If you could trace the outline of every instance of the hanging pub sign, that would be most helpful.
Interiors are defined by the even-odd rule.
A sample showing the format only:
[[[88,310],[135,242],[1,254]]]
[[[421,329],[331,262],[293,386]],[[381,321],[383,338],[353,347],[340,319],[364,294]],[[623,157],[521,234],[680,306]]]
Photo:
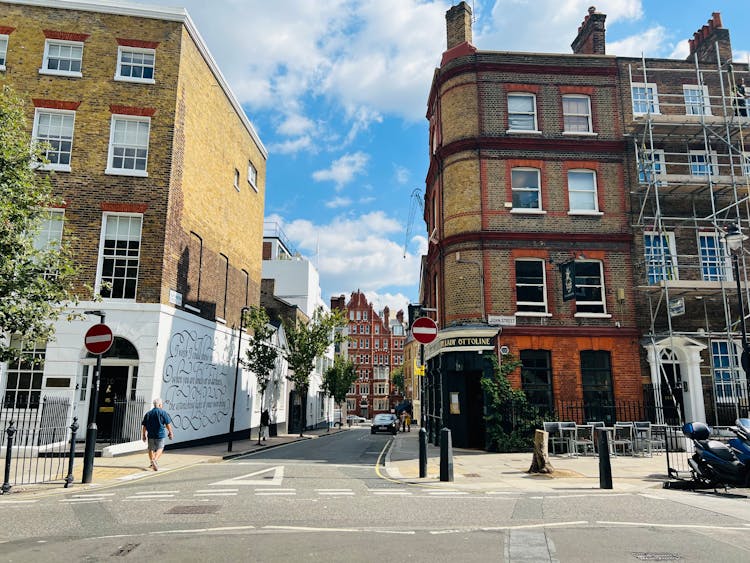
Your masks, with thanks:
[[[574,259],[559,265],[561,276],[563,301],[575,300],[576,295],[576,287],[575,280],[576,272]]]

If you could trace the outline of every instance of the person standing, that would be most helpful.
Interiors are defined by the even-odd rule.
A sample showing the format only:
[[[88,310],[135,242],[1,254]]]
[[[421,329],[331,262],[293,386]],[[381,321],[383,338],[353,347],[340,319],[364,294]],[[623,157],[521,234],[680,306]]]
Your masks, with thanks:
[[[735,87],[735,93],[737,108],[737,115],[744,117],[748,115],[747,109],[748,101],[748,97],[750,97],[750,91],[748,91],[748,87],[746,87],[744,78],[740,78],[738,82]]]
[[[155,398],[153,401],[153,408],[145,414],[142,423],[142,440],[148,442],[148,455],[151,463],[150,468],[158,472],[158,461],[163,452],[166,437],[172,440],[174,436],[171,417],[163,408],[163,403],[161,398]]]
[[[406,431],[406,412],[404,409],[400,414],[400,421],[401,431],[404,432]]]
[[[405,417],[404,421],[406,429],[406,432],[410,432],[411,428],[411,416],[409,412],[408,411],[404,411],[405,413]]]
[[[268,409],[264,409],[261,414],[260,421],[260,436],[263,442],[267,440],[268,435],[270,422],[270,417]]]

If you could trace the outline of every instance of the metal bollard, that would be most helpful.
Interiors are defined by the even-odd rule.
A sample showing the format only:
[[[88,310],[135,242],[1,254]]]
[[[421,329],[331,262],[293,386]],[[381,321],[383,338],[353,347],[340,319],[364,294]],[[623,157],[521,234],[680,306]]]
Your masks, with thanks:
[[[10,476],[10,471],[12,456],[13,437],[16,432],[13,421],[10,421],[9,427],[6,430],[7,437],[5,469],[4,474],[4,481],[1,488],[1,494],[7,493],[12,488],[9,482]]]
[[[424,479],[427,475],[427,464],[428,460],[427,451],[427,431],[423,426],[419,432],[419,477]]]
[[[453,462],[452,445],[451,430],[448,428],[442,428],[440,435],[440,481],[448,481],[452,482],[454,480],[453,469]]]
[[[608,438],[608,433],[604,430],[598,429],[599,466],[599,471],[600,489],[612,489],[613,487],[611,465]]]
[[[76,438],[76,434],[79,427],[77,421],[77,417],[74,417],[72,423],[70,427],[71,431],[71,435],[69,455],[69,460],[68,473],[65,479],[65,483],[64,488],[68,488],[72,484],[74,479],[73,474],[74,461],[75,457]]]

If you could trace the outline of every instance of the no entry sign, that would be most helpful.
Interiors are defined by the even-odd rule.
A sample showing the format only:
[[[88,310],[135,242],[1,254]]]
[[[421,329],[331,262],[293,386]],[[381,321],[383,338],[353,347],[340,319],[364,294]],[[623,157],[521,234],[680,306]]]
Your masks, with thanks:
[[[106,325],[101,323],[91,327],[87,332],[85,336],[85,348],[91,353],[97,355],[106,353],[112,345],[113,341],[113,334],[110,328]]]
[[[431,319],[427,317],[420,317],[413,322],[411,331],[414,337],[417,341],[423,344],[428,344],[435,340],[438,330],[436,323]]]

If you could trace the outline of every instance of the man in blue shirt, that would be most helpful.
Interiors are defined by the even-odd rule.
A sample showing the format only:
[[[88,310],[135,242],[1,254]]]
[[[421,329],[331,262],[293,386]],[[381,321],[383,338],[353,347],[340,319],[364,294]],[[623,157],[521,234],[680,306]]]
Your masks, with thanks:
[[[161,398],[155,398],[153,401],[153,408],[145,414],[142,423],[142,438],[144,442],[148,440],[148,455],[151,463],[150,467],[156,472],[158,469],[158,460],[162,454],[164,447],[166,436],[172,441],[173,437],[172,421],[168,413],[162,409],[163,403]]]

